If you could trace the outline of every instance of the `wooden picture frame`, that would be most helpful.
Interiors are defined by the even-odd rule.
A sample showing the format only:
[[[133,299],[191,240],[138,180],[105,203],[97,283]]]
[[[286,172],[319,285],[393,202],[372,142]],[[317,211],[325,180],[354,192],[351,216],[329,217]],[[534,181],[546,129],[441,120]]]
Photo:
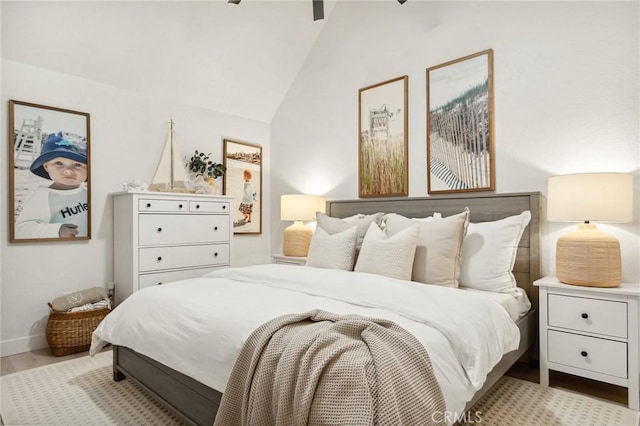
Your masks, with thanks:
[[[226,173],[223,177],[224,194],[234,197],[232,204],[233,230],[234,234],[261,234],[262,230],[262,146],[230,139],[224,139],[224,164],[226,168]]]
[[[29,242],[89,240],[91,236],[90,114],[82,112],[14,100],[9,100],[8,140],[13,142],[8,144],[9,196],[9,240],[13,243]]]
[[[370,197],[408,196],[408,77],[406,75],[363,88],[359,90],[359,122],[358,126],[359,144],[359,198]]]
[[[495,189],[494,113],[493,78],[493,50],[489,49],[426,69],[427,105],[427,146],[428,194],[482,191],[491,191]]]

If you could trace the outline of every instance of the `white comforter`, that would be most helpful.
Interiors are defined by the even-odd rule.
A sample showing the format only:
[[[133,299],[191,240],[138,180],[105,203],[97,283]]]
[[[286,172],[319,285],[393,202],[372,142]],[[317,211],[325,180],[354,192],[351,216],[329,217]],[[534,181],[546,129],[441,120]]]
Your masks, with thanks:
[[[420,284],[363,273],[276,264],[218,270],[199,278],[150,287],[133,294],[104,319],[93,334],[91,354],[95,354],[107,343],[129,347],[222,392],[225,387],[236,357],[246,339],[254,329],[271,319],[281,315],[318,309],[343,314],[351,313],[392,320],[415,335],[428,351],[449,411],[460,414],[477,389],[481,387],[488,373],[504,354],[517,348],[520,338],[518,327],[499,304],[479,295],[450,288]]]

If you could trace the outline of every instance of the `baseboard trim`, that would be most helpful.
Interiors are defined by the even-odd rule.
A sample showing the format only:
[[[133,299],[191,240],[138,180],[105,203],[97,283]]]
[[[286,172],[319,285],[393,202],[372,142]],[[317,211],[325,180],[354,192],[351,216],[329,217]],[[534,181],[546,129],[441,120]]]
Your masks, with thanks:
[[[44,333],[39,335],[29,336],[20,338],[0,341],[0,357],[8,356],[40,349],[47,348],[48,344]]]

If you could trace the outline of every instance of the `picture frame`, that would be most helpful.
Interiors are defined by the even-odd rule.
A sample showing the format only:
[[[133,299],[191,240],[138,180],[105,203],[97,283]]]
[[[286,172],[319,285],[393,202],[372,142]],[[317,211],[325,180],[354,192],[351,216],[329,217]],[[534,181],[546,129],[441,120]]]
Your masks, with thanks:
[[[408,196],[408,77],[406,75],[360,89],[359,90],[359,117],[358,124],[359,146],[358,160],[359,180],[359,198],[374,197]]]
[[[262,234],[262,147],[255,144],[224,138],[224,161],[226,172],[223,178],[223,188],[224,194],[234,197],[232,204],[233,234]]]
[[[486,191],[495,191],[494,107],[493,60],[493,49],[488,49],[441,64],[426,69],[427,105],[427,127],[426,131],[428,180],[428,194]]]
[[[90,113],[14,100],[9,100],[8,140],[13,142],[8,144],[9,198],[9,239],[11,243],[91,240],[91,210]]]

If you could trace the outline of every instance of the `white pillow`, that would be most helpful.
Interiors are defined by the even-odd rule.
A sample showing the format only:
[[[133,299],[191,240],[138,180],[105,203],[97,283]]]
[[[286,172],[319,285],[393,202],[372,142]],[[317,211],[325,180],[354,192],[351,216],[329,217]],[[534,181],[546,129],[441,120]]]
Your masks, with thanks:
[[[467,229],[469,218],[469,210],[465,208],[462,213],[431,221],[415,220],[396,214],[386,214],[387,234],[393,235],[410,226],[419,225],[420,229],[413,267],[412,280],[423,283],[453,287],[458,287],[458,278],[460,273],[461,263],[462,242]]]
[[[306,265],[308,266],[331,269],[338,269],[350,271],[353,270],[353,266],[355,253],[355,247],[357,236],[357,227],[353,224],[351,228],[339,233],[331,235],[318,226],[312,237],[307,257]]]
[[[354,271],[364,272],[381,275],[403,280],[410,280],[412,271],[413,263],[419,231],[419,226],[409,227],[390,237],[375,223],[371,223],[364,239]]]
[[[331,217],[321,212],[316,212],[317,225],[330,234],[335,234],[343,231],[356,225],[358,229],[356,247],[356,252],[361,246],[365,235],[371,223],[375,223],[379,225],[382,221],[383,213],[379,213],[367,215],[358,214],[345,219]]]
[[[520,214],[495,221],[469,224],[468,232],[463,242],[462,251],[462,267],[460,277],[460,286],[481,290],[499,292],[513,292],[517,285],[512,271],[516,258],[518,245],[524,231],[532,216],[528,210]]]

